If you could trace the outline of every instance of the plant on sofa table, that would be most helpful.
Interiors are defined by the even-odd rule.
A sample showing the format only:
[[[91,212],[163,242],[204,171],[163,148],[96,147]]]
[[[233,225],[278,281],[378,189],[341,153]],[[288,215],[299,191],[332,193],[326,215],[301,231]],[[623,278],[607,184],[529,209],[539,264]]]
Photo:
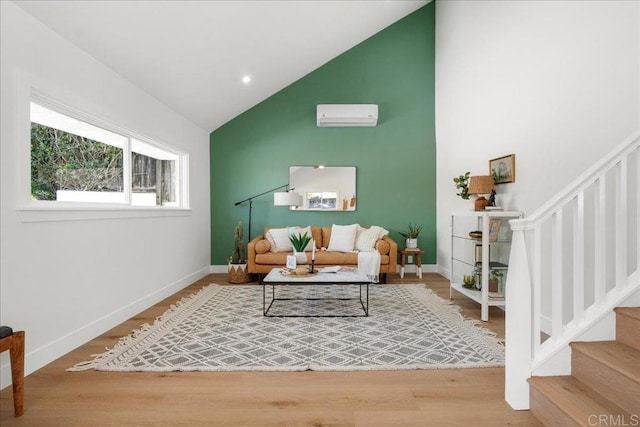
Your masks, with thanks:
[[[417,248],[417,238],[422,231],[423,225],[412,225],[410,222],[406,230],[399,233],[401,236],[405,238],[405,244],[406,248]]]

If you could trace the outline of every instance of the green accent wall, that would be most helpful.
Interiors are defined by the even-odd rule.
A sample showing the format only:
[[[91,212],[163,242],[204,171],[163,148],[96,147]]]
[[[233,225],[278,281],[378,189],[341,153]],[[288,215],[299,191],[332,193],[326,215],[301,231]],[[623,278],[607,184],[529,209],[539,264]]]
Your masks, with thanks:
[[[223,265],[232,252],[234,225],[243,220],[246,237],[250,203],[234,206],[236,202],[287,183],[289,165],[356,166],[357,210],[352,212],[301,212],[273,206],[273,196],[268,194],[253,200],[251,239],[267,226],[289,225],[294,226],[344,224],[378,225],[390,230],[392,238],[403,248],[404,241],[399,234],[411,222],[425,225],[418,240],[425,253],[423,263],[436,264],[436,151],[434,105],[435,39],[435,2],[431,2],[337,57],[230,121],[210,134],[211,244],[211,265]],[[369,103],[379,105],[378,126],[369,128],[320,128],[316,126],[316,104]]]

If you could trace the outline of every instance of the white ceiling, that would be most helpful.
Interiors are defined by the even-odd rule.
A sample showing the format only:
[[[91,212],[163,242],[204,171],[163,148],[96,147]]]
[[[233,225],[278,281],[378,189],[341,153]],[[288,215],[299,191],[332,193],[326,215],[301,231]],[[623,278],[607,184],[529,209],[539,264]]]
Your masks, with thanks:
[[[110,1],[47,0],[43,1],[15,1],[19,6],[61,35],[171,108],[206,130],[211,131],[352,47],[426,4],[430,0],[316,1]],[[241,82],[242,75],[251,75],[252,82],[246,85]]]

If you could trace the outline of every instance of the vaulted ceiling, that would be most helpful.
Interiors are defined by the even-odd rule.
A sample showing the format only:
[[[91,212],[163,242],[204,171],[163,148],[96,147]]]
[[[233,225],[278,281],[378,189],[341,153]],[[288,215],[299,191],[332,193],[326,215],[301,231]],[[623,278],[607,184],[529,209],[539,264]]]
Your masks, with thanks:
[[[16,1],[16,4],[62,36],[172,109],[206,130],[211,131],[364,40],[426,4],[431,0],[310,1],[112,1],[47,0],[43,1]],[[245,75],[252,80],[246,84],[242,80]]]

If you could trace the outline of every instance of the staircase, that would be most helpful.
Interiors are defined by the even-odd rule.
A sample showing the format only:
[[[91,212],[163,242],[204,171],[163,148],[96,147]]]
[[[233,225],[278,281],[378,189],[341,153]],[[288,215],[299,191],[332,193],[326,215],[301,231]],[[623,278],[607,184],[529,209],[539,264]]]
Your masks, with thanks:
[[[530,387],[530,410],[545,426],[639,425],[640,421],[640,308],[616,308],[616,341],[571,342],[571,376],[557,376],[531,377],[529,381]]]
[[[510,221],[513,235],[506,286],[505,343],[505,400],[514,410],[535,409],[536,415],[548,425],[613,425],[640,426],[640,316],[637,310],[640,305],[640,132],[636,132],[540,208],[525,218]]]

